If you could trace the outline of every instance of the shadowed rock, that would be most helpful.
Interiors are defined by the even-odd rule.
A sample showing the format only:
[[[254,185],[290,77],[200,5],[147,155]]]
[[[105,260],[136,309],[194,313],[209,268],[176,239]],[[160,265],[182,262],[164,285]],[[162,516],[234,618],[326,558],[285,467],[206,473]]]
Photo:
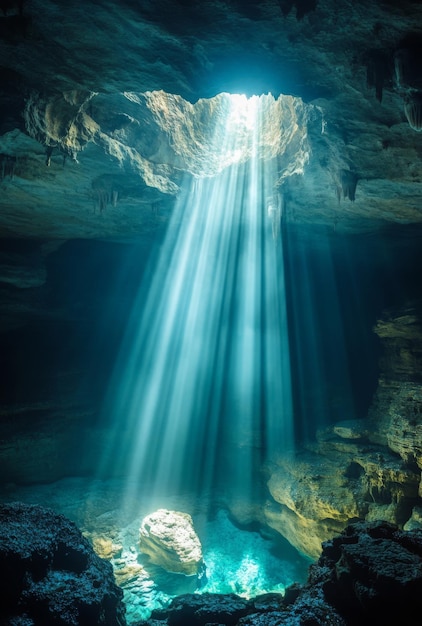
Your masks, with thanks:
[[[123,592],[115,584],[111,565],[97,556],[88,542],[74,524],[63,516],[38,506],[15,503],[0,506],[0,567],[4,575],[0,595],[0,624],[82,626],[122,626],[126,623],[122,601]]]

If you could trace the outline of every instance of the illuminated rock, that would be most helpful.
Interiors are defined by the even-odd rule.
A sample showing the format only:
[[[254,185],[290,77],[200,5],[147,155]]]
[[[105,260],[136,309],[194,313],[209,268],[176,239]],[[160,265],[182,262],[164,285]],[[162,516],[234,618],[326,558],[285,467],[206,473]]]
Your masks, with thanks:
[[[199,539],[194,529],[191,515],[184,513],[161,509],[143,518],[140,530],[140,550],[149,556],[152,562],[168,571],[193,576],[198,574],[203,564],[202,549]]]
[[[265,511],[267,523],[279,532],[301,551],[312,557],[320,555],[322,542],[341,530],[354,518],[369,521],[382,520],[406,528],[422,528],[420,513],[420,469],[422,465],[422,395],[420,369],[422,354],[422,335],[420,317],[417,306],[408,305],[400,310],[386,311],[373,329],[382,341],[381,370],[378,387],[367,420],[344,420],[317,434],[317,442],[306,444],[299,454],[282,456],[268,483],[270,493],[277,504],[270,503]]]

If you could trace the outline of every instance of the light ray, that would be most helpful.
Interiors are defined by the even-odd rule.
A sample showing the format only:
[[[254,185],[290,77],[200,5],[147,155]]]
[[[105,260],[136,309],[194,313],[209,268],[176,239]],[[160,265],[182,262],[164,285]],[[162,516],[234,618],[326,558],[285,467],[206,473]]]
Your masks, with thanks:
[[[292,445],[292,404],[282,247],[280,234],[281,202],[276,186],[280,174],[272,146],[268,151],[262,136],[268,132],[268,98],[276,102],[272,96],[247,98],[239,95],[229,97],[224,133],[218,128],[210,145],[215,154],[219,152],[231,163],[215,176],[196,178],[185,187],[177,203],[169,230],[153,272],[146,300],[144,290],[135,307],[111,396],[116,428],[116,437],[104,463],[115,463],[128,478],[127,501],[134,499],[141,488],[158,493],[206,493],[215,487],[238,497],[253,498],[259,488],[262,465],[273,454]],[[276,202],[277,214],[268,216],[268,200]]]

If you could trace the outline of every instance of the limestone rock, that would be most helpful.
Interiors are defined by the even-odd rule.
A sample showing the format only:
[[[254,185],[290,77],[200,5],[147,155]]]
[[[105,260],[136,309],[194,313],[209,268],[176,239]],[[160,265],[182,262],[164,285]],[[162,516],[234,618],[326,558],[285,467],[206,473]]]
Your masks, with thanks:
[[[99,535],[95,535],[92,539],[93,548],[97,555],[106,560],[110,560],[114,557],[118,556],[122,550],[122,546],[113,542],[111,538]]]
[[[420,38],[421,7],[415,2],[406,2],[392,12],[388,2],[377,0],[363,10],[358,3],[321,1],[296,3],[270,0],[255,6],[241,0],[200,3],[162,0],[152,3],[121,2],[117,9],[110,0],[67,2],[65,23],[60,20],[61,3],[56,0],[6,1],[0,19],[0,53],[2,58],[0,92],[3,115],[0,124],[0,175],[3,191],[0,224],[4,232],[22,236],[127,236],[137,229],[146,232],[157,227],[149,212],[155,201],[172,206],[170,195],[179,188],[178,173],[190,171],[181,150],[184,136],[192,135],[191,149],[201,141],[200,120],[195,121],[187,114],[191,104],[225,93],[297,95],[301,101],[312,104],[314,112],[306,127],[306,139],[312,146],[304,177],[291,175],[288,190],[290,212],[302,223],[318,223],[339,230],[370,229],[375,222],[420,223],[420,123],[421,82],[418,58],[421,44],[412,45],[408,35]],[[157,132],[150,115],[135,115],[137,100],[145,102],[150,94],[165,93],[185,100],[178,112],[166,103],[160,109],[162,125],[173,124],[172,133]],[[95,205],[109,208],[113,215],[100,219],[90,208]],[[285,124],[292,129],[302,124],[294,117]],[[96,186],[107,177],[110,188]]]
[[[404,526],[404,530],[408,531],[418,529],[422,530],[422,506],[417,506],[413,508],[411,516]]]
[[[382,319],[377,322],[374,331],[381,339],[383,352],[380,364],[383,380],[421,381],[422,341],[422,328],[421,307],[420,303],[412,303],[399,309],[386,311]]]
[[[74,524],[63,516],[38,506],[15,503],[0,506],[0,564],[2,572],[7,574],[2,580],[1,603],[1,616],[3,624],[33,624],[73,626],[89,625],[104,626],[122,626],[126,623],[122,601],[123,592],[115,584],[111,564],[99,558]]]
[[[381,372],[379,384],[370,414],[371,420],[376,424],[378,440],[399,455],[405,463],[415,464],[422,469],[422,325],[421,302],[407,305],[400,310],[387,311],[375,328],[375,332],[381,337],[383,351],[380,364]]]
[[[313,558],[320,556],[322,543],[341,531],[350,522],[358,519],[371,521],[380,519],[399,525],[404,524],[418,501],[420,474],[410,467],[406,467],[398,456],[385,447],[373,445],[352,443],[345,445],[343,439],[338,437],[339,445],[334,437],[308,446],[297,455],[286,454],[278,459],[278,467],[272,473],[268,483],[269,491],[279,506],[269,502],[264,512],[267,523],[285,537],[302,552]]]
[[[277,505],[270,501],[265,511],[267,523],[284,536],[301,551],[314,558],[320,554],[322,543],[344,528],[350,521],[357,519],[369,521],[384,520],[400,527],[415,528],[420,526],[418,514],[421,504],[422,434],[422,385],[420,378],[422,359],[421,307],[417,302],[400,310],[386,312],[374,329],[382,340],[383,352],[380,364],[381,372],[377,391],[367,420],[341,421],[324,430],[318,431],[315,442],[309,442],[295,455],[287,454],[279,458],[268,482],[270,492]]]
[[[342,530],[350,520],[358,518],[362,515],[362,504],[350,488],[342,455],[328,457],[305,451],[299,455],[285,455],[279,459],[277,469],[272,473],[268,483],[269,492],[280,507],[269,504],[265,510],[265,516],[268,524],[283,535],[298,549],[312,558],[320,556],[322,542],[330,538]]]
[[[159,509],[143,519],[140,529],[140,550],[149,556],[152,562],[168,571],[193,576],[198,574],[203,564],[202,549],[199,539],[194,529],[191,516],[185,513],[163,509]]]

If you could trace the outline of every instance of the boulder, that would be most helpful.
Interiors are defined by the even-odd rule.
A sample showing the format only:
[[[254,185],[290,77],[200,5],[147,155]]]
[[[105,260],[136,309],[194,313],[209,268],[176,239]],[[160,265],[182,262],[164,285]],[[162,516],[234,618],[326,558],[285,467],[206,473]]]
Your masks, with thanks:
[[[3,573],[0,597],[0,623],[51,626],[124,626],[126,622],[122,600],[123,592],[115,583],[111,564],[97,556],[91,546],[73,522],[64,517],[40,506],[13,503],[0,505],[0,568]]]
[[[170,572],[179,573],[189,576],[195,576],[199,574],[203,566],[203,560],[201,543],[194,529],[191,516],[185,513],[163,509],[159,509],[143,519],[140,529],[140,551],[148,555],[153,563]]]

